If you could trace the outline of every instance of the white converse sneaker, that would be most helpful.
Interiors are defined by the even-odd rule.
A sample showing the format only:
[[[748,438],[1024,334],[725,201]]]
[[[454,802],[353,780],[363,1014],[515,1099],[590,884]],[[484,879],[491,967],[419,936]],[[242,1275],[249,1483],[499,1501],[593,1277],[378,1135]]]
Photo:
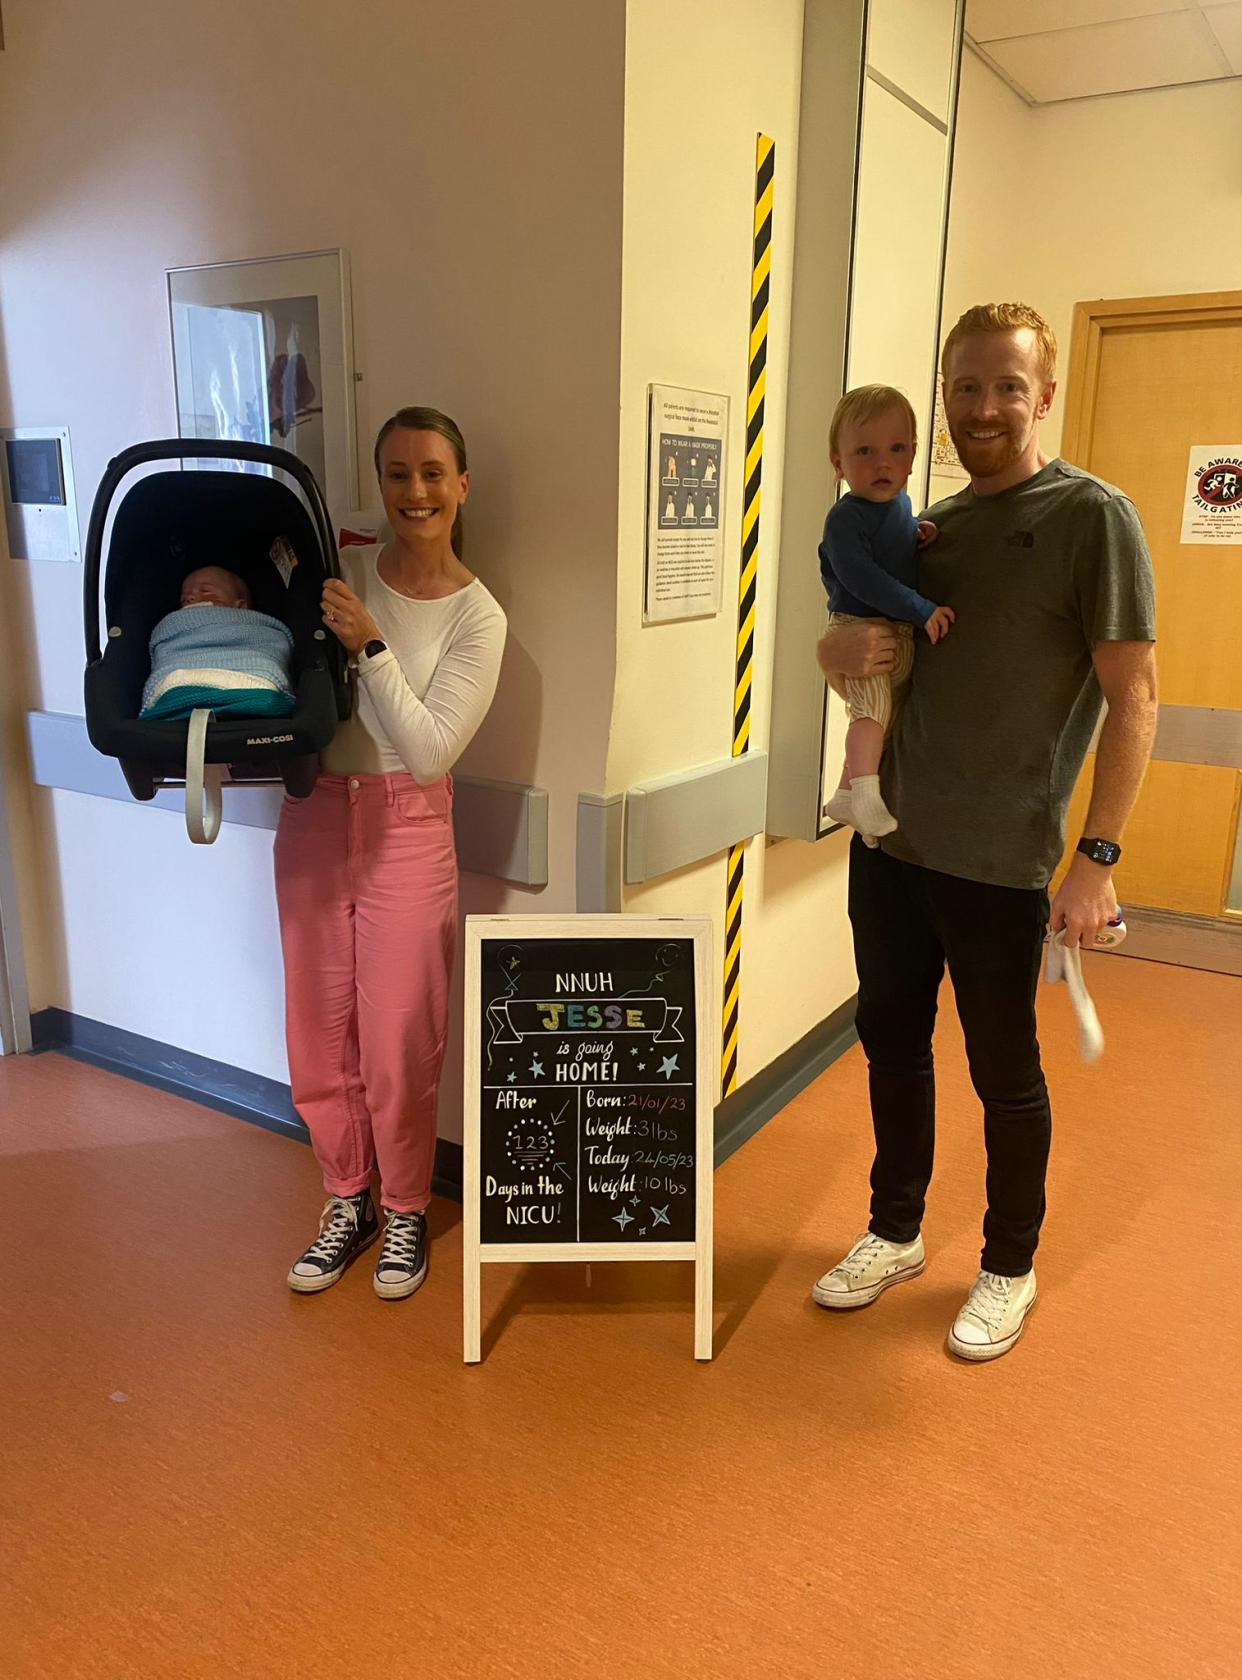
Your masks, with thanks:
[[[812,1290],[813,1299],[822,1306],[834,1309],[852,1309],[870,1304],[887,1288],[920,1275],[925,1267],[925,1252],[921,1235],[909,1244],[894,1244],[868,1232],[861,1235],[841,1262],[817,1281]]]
[[[949,1349],[960,1358],[976,1362],[997,1358],[1009,1351],[1021,1336],[1028,1315],[1038,1298],[1034,1269],[1023,1276],[1012,1278],[981,1270],[949,1333]]]

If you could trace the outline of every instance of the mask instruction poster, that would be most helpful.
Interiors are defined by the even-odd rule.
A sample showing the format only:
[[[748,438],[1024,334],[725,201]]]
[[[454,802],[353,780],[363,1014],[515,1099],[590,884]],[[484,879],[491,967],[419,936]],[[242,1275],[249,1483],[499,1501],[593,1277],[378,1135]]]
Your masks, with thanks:
[[[1195,445],[1191,447],[1184,500],[1180,542],[1184,545],[1215,544],[1242,544],[1242,443]]]
[[[649,390],[648,475],[644,624],[660,623],[718,614],[722,605],[723,563],[722,499],[729,406],[728,396],[651,384]]]

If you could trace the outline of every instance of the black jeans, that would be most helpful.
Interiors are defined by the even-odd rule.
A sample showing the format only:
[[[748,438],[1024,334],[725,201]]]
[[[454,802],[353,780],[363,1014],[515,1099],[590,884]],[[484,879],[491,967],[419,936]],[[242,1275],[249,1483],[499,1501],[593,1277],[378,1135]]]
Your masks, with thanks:
[[[1049,905],[1045,891],[998,887],[952,877],[893,859],[853,839],[848,902],[859,980],[857,1030],[868,1060],[876,1155],[871,1177],[871,1232],[892,1242],[912,1242],[920,1229],[934,1161],[935,1099],[932,1044],[938,993],[947,961],[965,1039],[972,1082],[984,1108],[988,1184],[982,1266],[993,1273],[1018,1277],[1031,1269],[1045,1210],[1045,1177],[1051,1137],[1051,1114],[1036,1035],[1035,1000]]]

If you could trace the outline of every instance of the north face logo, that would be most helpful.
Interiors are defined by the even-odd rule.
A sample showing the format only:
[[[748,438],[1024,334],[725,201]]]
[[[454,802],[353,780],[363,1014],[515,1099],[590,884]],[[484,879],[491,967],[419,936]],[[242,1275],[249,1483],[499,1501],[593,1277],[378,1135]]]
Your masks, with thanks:
[[[1017,531],[1009,535],[1006,540],[1006,545],[1012,547],[1018,547],[1031,550],[1035,545],[1035,537],[1032,531]]]

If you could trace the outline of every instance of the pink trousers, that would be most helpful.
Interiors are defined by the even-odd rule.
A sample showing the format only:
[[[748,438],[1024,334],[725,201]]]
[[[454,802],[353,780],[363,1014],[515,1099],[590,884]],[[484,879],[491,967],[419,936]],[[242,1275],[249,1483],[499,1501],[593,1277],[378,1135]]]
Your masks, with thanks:
[[[449,984],[455,946],[458,882],[453,832],[451,777],[425,788],[403,775],[322,776],[308,800],[285,800],[275,842],[276,887],[286,982],[286,1027],[293,1100],[308,1128],[328,1193],[347,1197],[366,1189],[378,1162],[384,1206],[404,1213],[428,1206],[436,1140],[437,1091],[447,1032]]]

